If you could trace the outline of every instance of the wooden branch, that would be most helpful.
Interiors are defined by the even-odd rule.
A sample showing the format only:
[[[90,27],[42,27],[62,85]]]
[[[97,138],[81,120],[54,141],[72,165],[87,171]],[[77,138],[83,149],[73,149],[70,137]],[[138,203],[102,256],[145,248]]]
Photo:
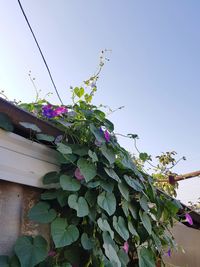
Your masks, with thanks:
[[[195,177],[200,176],[200,169],[199,171],[191,172],[192,173],[187,173],[182,175],[178,175],[174,176],[174,181],[177,182],[183,180],[184,180]],[[168,183],[169,183],[169,177],[168,179],[158,180],[155,182]]]

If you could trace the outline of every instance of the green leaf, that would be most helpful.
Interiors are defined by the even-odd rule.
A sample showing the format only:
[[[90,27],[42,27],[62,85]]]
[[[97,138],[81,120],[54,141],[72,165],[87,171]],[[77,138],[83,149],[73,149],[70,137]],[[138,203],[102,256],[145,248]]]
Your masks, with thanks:
[[[113,218],[113,226],[114,228],[121,237],[126,241],[128,240],[129,236],[129,232],[126,225],[124,218],[121,216],[118,217],[118,219],[115,215]]]
[[[152,230],[152,236],[156,247],[159,252],[161,252],[162,246],[161,240],[160,240],[159,236],[157,236]]]
[[[96,175],[97,174],[96,170],[96,166],[91,162],[90,162],[87,160],[83,158],[80,158],[77,163],[78,168],[79,168],[81,173],[84,177],[86,182],[88,182],[92,180]]]
[[[4,129],[4,130],[12,132],[14,129],[14,127],[10,119],[7,114],[3,113],[0,113],[0,128]]]
[[[124,198],[128,201],[130,200],[129,191],[129,190],[128,186],[124,183],[123,182],[118,184],[118,189],[119,187],[120,192]]]
[[[12,256],[9,262],[10,263],[9,267],[21,267],[20,264],[19,260],[15,254],[14,256]]]
[[[72,144],[68,145],[70,146],[74,154],[81,156],[89,155],[88,154],[88,152],[89,148],[87,146],[78,144]]]
[[[80,99],[84,94],[84,88],[83,87],[77,88],[79,87],[75,87],[74,90],[73,90],[77,97],[78,96]]]
[[[57,200],[61,207],[63,207],[67,205],[68,204],[68,200],[69,192],[67,191],[59,190],[61,191],[56,191],[58,192],[57,196]]]
[[[47,185],[46,184],[58,183],[59,181],[60,175],[56,172],[48,172],[50,173],[45,174],[43,178],[43,184]]]
[[[68,198],[68,203],[69,207],[75,210],[77,209],[77,202],[78,196],[75,194],[71,194]]]
[[[112,265],[110,266],[121,267],[121,264],[117,254],[116,250],[114,246],[114,242],[111,238],[107,232],[103,232],[103,239],[104,243],[103,245],[105,252],[105,254],[109,260]]]
[[[137,219],[138,215],[138,208],[131,203],[129,203],[129,209],[133,218],[136,219]]]
[[[94,113],[93,113],[96,119],[97,119],[101,122],[103,122],[105,119],[105,113],[100,110],[94,110]]]
[[[100,130],[95,127],[94,124],[90,124],[90,130],[95,137],[97,141],[103,144],[106,142],[106,141],[103,134],[100,132]]]
[[[86,201],[83,197],[79,197],[78,199],[77,206],[76,211],[77,209],[77,216],[80,217],[84,217],[88,215],[89,213],[89,209],[88,205]]]
[[[0,266],[3,267],[9,267],[9,262],[8,264],[9,257],[7,256],[2,256],[4,255],[0,256]]]
[[[109,224],[107,220],[102,218],[99,218],[97,221],[97,223],[100,229],[104,232],[106,231],[109,232],[110,235],[113,240],[114,238],[114,233]]]
[[[116,199],[113,193],[105,192],[103,192],[98,196],[97,201],[98,205],[107,212],[110,216],[113,215],[116,209]]]
[[[124,178],[127,184],[131,187],[136,191],[141,192],[143,190],[143,186],[135,179],[133,179],[133,178],[126,175],[124,175]]]
[[[77,216],[80,217],[84,217],[88,215],[89,213],[89,209],[88,205],[86,201],[83,197],[79,197],[78,199],[77,195],[73,194],[71,195],[70,195],[68,199],[68,203],[69,207],[76,210],[77,212]]]
[[[121,183],[121,181],[119,177],[113,169],[104,167],[105,172],[107,173],[109,177],[110,177],[119,183]]]
[[[41,199],[44,200],[52,200],[57,198],[57,191],[45,191],[45,192],[41,194]]]
[[[94,244],[94,243],[93,239],[87,237],[89,236],[85,233],[83,233],[81,237],[81,241],[82,247],[86,250],[91,250],[93,248]]]
[[[77,160],[77,156],[74,154],[66,154],[64,155],[60,153],[58,153],[57,158],[59,162],[59,163],[64,164],[69,164],[73,163]]]
[[[90,207],[94,206],[96,203],[97,196],[96,191],[88,190],[85,195],[85,199],[86,199]]]
[[[133,236],[135,236],[139,237],[139,236],[131,221],[128,221],[128,228],[130,232]]]
[[[115,131],[114,130],[114,124],[110,121],[107,119],[105,119],[104,122],[104,126],[111,132]]]
[[[61,175],[60,178],[60,184],[63,190],[72,191],[78,191],[81,187],[81,185],[79,181],[72,177],[65,175]]]
[[[100,186],[106,191],[112,193],[114,186],[113,182],[111,181],[106,181],[102,180],[100,183]]]
[[[115,162],[115,154],[113,150],[109,148],[108,149],[106,145],[103,145],[100,149],[104,157],[108,160],[111,165]]]
[[[18,238],[14,248],[14,250],[16,254],[19,259],[21,266],[22,267],[33,267],[40,263],[40,262],[44,261],[47,256],[48,249],[48,245],[46,241],[43,237],[39,236],[37,236],[34,238],[26,236],[22,236]]]
[[[139,201],[140,205],[144,211],[148,212],[149,210],[147,198],[146,199],[145,195],[143,195],[142,198],[141,197]]]
[[[126,251],[122,250],[124,249],[120,249],[117,254],[118,254],[118,256],[122,265],[122,267],[127,267],[128,264],[130,260],[128,254],[124,252]]]
[[[70,245],[76,241],[79,237],[79,232],[77,227],[73,225],[68,225],[67,220],[62,218],[58,218],[52,222],[51,225],[51,234],[56,248],[59,248]]]
[[[146,153],[144,152],[145,153],[140,153],[139,156],[140,159],[145,162],[145,161],[150,160],[151,157]]]
[[[23,126],[23,127],[31,130],[39,133],[40,131],[41,133],[41,129],[36,125],[32,123],[26,122],[19,122],[19,124]]]
[[[88,154],[92,160],[93,162],[97,162],[98,161],[98,157],[97,157],[96,153],[90,150],[89,149]]]
[[[48,141],[49,142],[53,142],[55,140],[54,136],[49,135],[45,134],[36,134],[36,138],[39,140]]]
[[[40,202],[34,206],[29,212],[28,215],[29,219],[40,223],[49,223],[53,221],[56,217],[57,214],[55,210],[54,209],[50,209],[50,205],[46,202]]]
[[[72,150],[71,147],[66,145],[62,143],[58,143],[57,146],[57,150],[61,153],[65,155],[70,154],[72,154]]]
[[[144,248],[139,249],[138,253],[139,259],[139,267],[155,267],[156,265],[153,252],[147,248],[143,247]]]
[[[122,164],[124,168],[130,169],[131,170],[135,172],[136,168],[137,170],[135,163],[134,165],[133,160],[128,156],[130,155],[124,155],[121,161]]]
[[[142,212],[140,209],[139,215],[141,220],[144,227],[151,236],[152,233],[152,227],[150,218],[146,212]]]

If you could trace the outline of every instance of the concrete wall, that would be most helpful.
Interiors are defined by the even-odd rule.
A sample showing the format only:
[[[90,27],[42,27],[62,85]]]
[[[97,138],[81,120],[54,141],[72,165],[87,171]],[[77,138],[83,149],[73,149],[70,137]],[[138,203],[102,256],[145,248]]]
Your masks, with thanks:
[[[40,234],[47,238],[49,235],[49,228],[45,225],[41,225],[28,221],[27,214],[30,208],[38,201],[40,194],[44,187],[42,183],[42,178],[47,172],[59,170],[59,165],[56,159],[57,153],[48,147],[28,140],[18,135],[0,130],[0,255],[8,255],[12,254],[12,249],[18,236],[21,235],[35,235]]]
[[[166,263],[171,263],[166,266],[175,267],[173,266],[190,267],[200,267],[200,230],[197,230],[186,226],[182,224],[177,224],[172,231],[176,240],[176,241],[179,245],[183,247],[185,253],[181,252],[181,251],[173,253],[171,258],[166,258]],[[172,264],[174,265],[169,265]]]

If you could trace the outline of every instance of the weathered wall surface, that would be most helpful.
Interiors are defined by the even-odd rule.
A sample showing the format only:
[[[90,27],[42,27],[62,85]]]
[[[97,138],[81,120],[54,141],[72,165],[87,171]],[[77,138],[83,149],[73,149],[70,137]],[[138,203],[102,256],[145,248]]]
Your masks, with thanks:
[[[38,201],[40,193],[43,190],[35,188],[0,180],[0,255],[11,255],[13,246],[16,240],[19,235],[36,235],[40,234],[47,239],[49,235],[49,228],[47,225],[37,224],[33,222],[29,221],[27,216],[29,209]]]
[[[183,247],[185,253],[181,252],[181,251],[173,253],[171,258],[166,258],[166,261],[174,265],[166,265],[169,266],[194,267],[200,267],[200,230],[195,230],[197,229],[190,228],[182,224],[177,224],[172,231],[176,240],[176,241],[179,245]]]
[[[59,165],[56,159],[57,155],[57,152],[43,145],[33,142],[15,134],[6,132],[0,129],[0,255],[7,255],[12,253],[12,249],[18,236],[21,235],[35,235],[40,234],[48,239],[49,234],[49,230],[48,226],[34,223],[29,221],[27,217],[28,210],[38,201],[41,192],[45,186],[42,183],[42,178],[47,172],[59,170]]]

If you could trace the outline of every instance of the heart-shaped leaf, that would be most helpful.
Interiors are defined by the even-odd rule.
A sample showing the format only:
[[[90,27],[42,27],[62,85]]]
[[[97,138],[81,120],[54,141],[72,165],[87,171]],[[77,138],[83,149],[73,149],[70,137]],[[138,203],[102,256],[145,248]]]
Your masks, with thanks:
[[[116,249],[114,241],[112,240],[108,233],[109,232],[104,232],[103,235],[103,239],[104,243],[103,245],[105,252],[105,253],[111,264],[110,266],[121,267],[121,263],[116,252]]]
[[[19,122],[19,124],[23,126],[23,127],[31,130],[39,133],[40,131],[41,133],[41,129],[36,125],[32,123],[26,122]]]
[[[106,141],[103,134],[100,132],[100,130],[95,127],[94,124],[90,124],[90,130],[95,137],[98,142],[103,144],[103,143],[107,142]]]
[[[68,225],[67,220],[62,218],[58,218],[52,222],[51,225],[51,232],[54,243],[56,248],[58,248],[70,245],[76,241],[79,237],[79,233],[78,228],[74,225]]]
[[[115,212],[116,208],[116,199],[113,193],[105,192],[103,192],[98,196],[97,201],[98,205],[103,209],[111,216]]]
[[[155,267],[156,265],[153,252],[147,248],[143,247],[144,248],[139,249],[138,253],[139,257],[139,267]]]
[[[97,162],[98,161],[98,157],[97,157],[96,153],[90,150],[89,149],[88,154],[92,160],[93,162]]]
[[[34,206],[29,212],[28,215],[29,219],[40,223],[49,223],[53,221],[56,217],[57,214],[55,210],[54,209],[50,209],[50,205],[48,203],[44,202],[40,202]]]
[[[129,190],[128,186],[124,183],[123,182],[118,184],[118,189],[119,187],[120,192],[124,198],[128,201],[130,200],[129,194]]]
[[[80,197],[78,198],[75,194],[71,194],[73,195],[70,195],[68,199],[68,203],[69,207],[76,210],[77,212],[77,216],[79,217],[83,217],[88,215],[89,213],[89,208],[87,202],[84,197]]]
[[[45,184],[58,183],[59,181],[59,179],[60,175],[56,172],[50,172],[46,174],[45,174],[43,178],[43,184],[47,185]]]
[[[152,227],[150,218],[146,212],[142,212],[140,209],[139,215],[143,225],[147,231],[151,236],[152,233]]]
[[[113,150],[109,148],[105,145],[103,145],[100,149],[104,157],[108,160],[110,164],[113,164],[115,161],[115,154]]]
[[[112,239],[114,239],[114,233],[111,228],[107,220],[105,219],[99,218],[97,222],[98,225],[100,229],[104,232],[104,231],[109,232]]]
[[[124,175],[124,178],[127,184],[131,187],[136,191],[141,192],[143,189],[142,183],[141,185],[136,179],[133,179],[133,178],[126,175]]]
[[[22,236],[18,238],[14,248],[14,250],[16,254],[19,259],[21,265],[19,266],[24,267],[33,267],[40,263],[40,262],[44,261],[47,256],[48,250],[48,245],[46,241],[43,237],[39,236],[37,236],[33,238],[29,236]]]
[[[66,145],[62,143],[58,143],[57,146],[57,150],[61,153],[65,155],[66,154],[72,154],[72,150],[71,147]]]
[[[119,177],[113,169],[104,167],[105,172],[107,173],[109,177],[110,177],[119,183],[121,183],[121,181]]]
[[[83,233],[81,237],[81,243],[84,249],[87,250],[91,250],[93,248],[94,244],[94,243],[93,239],[87,237],[89,236],[85,233]]]
[[[60,178],[60,184],[63,190],[72,191],[78,191],[80,189],[81,185],[79,181],[72,177],[65,175],[61,175]]]
[[[55,140],[54,136],[49,135],[45,134],[37,134],[36,137],[38,140],[41,140],[49,142],[53,142]]]
[[[78,168],[79,168],[81,173],[84,177],[86,182],[88,182],[93,179],[96,175],[97,174],[96,169],[96,165],[95,167],[94,163],[90,162],[87,160],[83,158],[80,158],[77,163]]]
[[[114,228],[121,237],[126,241],[128,240],[129,236],[129,232],[126,225],[124,218],[121,216],[118,217],[118,219],[115,215],[113,218],[113,226]]]

